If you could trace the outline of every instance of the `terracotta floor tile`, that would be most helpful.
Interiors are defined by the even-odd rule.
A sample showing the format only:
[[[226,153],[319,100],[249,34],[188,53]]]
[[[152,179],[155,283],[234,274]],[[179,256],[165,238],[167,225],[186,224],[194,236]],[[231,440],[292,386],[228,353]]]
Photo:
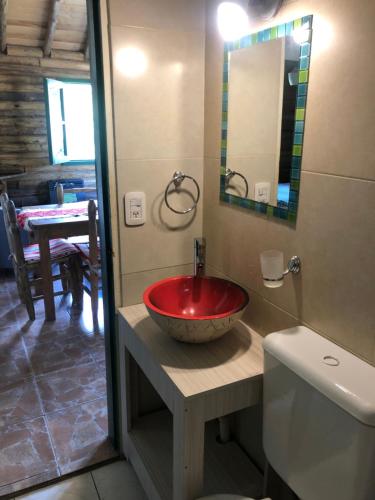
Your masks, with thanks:
[[[4,342],[7,343],[9,342],[9,337],[18,337],[20,340],[22,337],[22,333],[19,328],[17,323],[15,320],[6,323],[2,323],[0,326],[0,344],[1,346]]]
[[[9,323],[7,328],[0,328],[0,344],[1,350],[6,349],[10,351],[14,349],[23,348],[23,341],[22,343],[23,336],[21,331],[16,323]]]
[[[32,346],[27,346],[27,350],[32,367],[35,374],[42,374],[88,363],[94,360],[90,353],[91,346],[86,338],[78,337],[73,337],[67,338],[62,337],[50,342],[39,343]]]
[[[16,424],[12,424],[4,428],[1,433],[0,462],[0,495],[4,495],[48,479],[58,476],[58,470],[44,418],[39,418]]]
[[[25,306],[16,298],[16,304],[13,310],[15,312],[18,323],[22,326],[31,323]],[[39,300],[34,302],[35,316],[36,320],[45,320],[45,313],[44,304],[43,300]],[[60,297],[55,297],[55,305],[56,315],[59,317],[67,314],[67,308],[66,304],[62,301]]]
[[[10,278],[4,278],[1,274],[0,279],[0,495],[10,495],[14,492],[56,478],[60,473],[55,457],[57,453],[63,473],[74,471],[89,464],[99,462],[116,455],[107,439],[107,421],[106,390],[103,335],[99,333],[103,328],[102,318],[96,331],[92,322],[90,299],[86,298],[83,312],[69,311],[71,301],[69,297],[56,299],[56,322],[45,322],[43,301],[35,302],[36,321],[29,321],[25,306],[20,303],[15,282]]]
[[[71,324],[71,319],[69,315],[66,311],[59,311],[56,315],[56,321],[46,321],[44,317],[38,318],[33,321],[27,321],[20,325],[22,333],[26,335],[30,334],[35,335],[40,332],[57,329],[68,328]]]
[[[0,388],[3,388],[13,383],[18,382],[32,375],[30,364],[23,346],[19,341],[15,341],[14,344],[9,344],[5,347],[3,344],[0,348]]]
[[[91,354],[95,361],[98,363],[105,361],[105,353],[104,336],[102,335],[96,334],[96,335],[88,339],[88,341],[91,347]]]
[[[42,410],[37,392],[36,385],[33,379],[29,379],[9,385],[6,389],[0,390],[0,433],[5,425],[13,424],[37,417],[42,416]]]
[[[10,293],[6,292],[4,293],[0,293],[0,308],[1,312],[5,312],[11,310],[13,310],[14,306],[14,302],[12,297]]]
[[[73,308],[68,310],[72,320],[76,323],[78,327],[84,331],[99,332],[97,333],[103,332],[104,328],[103,303],[100,297],[99,300],[99,305],[97,318],[94,322],[93,320],[91,308],[91,300],[90,296],[86,293],[84,293],[83,300],[83,310],[78,310]]]
[[[47,421],[51,436],[59,468],[62,474],[64,474],[108,459],[117,455],[107,437],[108,430],[107,425],[107,402],[105,397],[92,402],[80,405],[47,415]]]
[[[16,313],[15,308],[3,308],[5,309],[0,308],[0,331],[4,330],[8,330],[9,328],[14,329],[12,328],[18,327]]]
[[[10,274],[6,275],[2,273],[0,278],[1,282],[0,293],[5,293],[5,292],[9,293],[16,289],[16,284],[13,278],[13,275]]]
[[[92,362],[88,364],[62,370],[50,374],[37,377],[37,383],[45,413],[49,413],[58,410],[97,399],[106,395],[106,383],[105,372]]]
[[[106,360],[104,360],[99,362],[98,361],[97,365],[102,374],[105,376],[106,372]]]
[[[62,339],[66,340],[75,337],[90,337],[94,334],[82,332],[76,325],[72,325],[64,319],[62,320],[59,318],[54,322],[35,321],[34,324],[28,326],[28,328],[22,328],[23,337],[26,347],[32,347],[47,342],[58,341]]]

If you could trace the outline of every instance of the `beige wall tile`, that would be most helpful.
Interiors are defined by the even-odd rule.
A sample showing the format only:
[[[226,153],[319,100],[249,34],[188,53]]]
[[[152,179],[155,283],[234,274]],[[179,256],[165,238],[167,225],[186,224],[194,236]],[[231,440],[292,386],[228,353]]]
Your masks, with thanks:
[[[240,280],[236,282],[241,285],[247,290],[250,299],[249,304],[242,320],[261,335],[264,336],[272,332],[289,328],[296,326],[301,323],[298,319],[292,316],[282,309],[276,306],[267,300],[260,294],[242,284]],[[225,275],[225,274],[208,264],[206,268],[207,275],[215,276],[226,279],[234,279]]]
[[[227,205],[219,202],[219,163],[218,156],[220,135],[221,85],[222,43],[218,40],[213,17],[216,13],[217,0],[208,1],[206,16],[207,33],[206,46],[206,84],[205,131],[205,167],[204,234],[207,239],[207,254],[209,264],[249,289],[253,300],[247,316],[253,327],[264,334],[297,319],[374,364],[375,316],[372,305],[375,294],[375,269],[373,262],[375,243],[375,182],[339,177],[341,176],[375,179],[374,128],[371,112],[369,89],[373,87],[373,69],[366,70],[368,55],[364,49],[373,45],[373,36],[367,16],[373,17],[375,4],[367,2],[363,9],[356,9],[351,2],[297,1],[286,3],[277,18],[268,23],[273,25],[311,12],[315,17],[314,42],[308,103],[303,166],[305,170],[336,174],[326,175],[304,172],[302,176],[299,213],[296,226],[291,226],[281,221]],[[302,274],[297,277],[287,276],[283,288],[271,290],[264,287],[260,276],[259,253],[266,248],[276,248],[284,251],[285,259],[297,253],[302,257]],[[324,33],[321,28],[324,24],[330,28],[331,39],[327,46],[323,46]],[[253,29],[264,29],[264,24]],[[280,316],[273,325],[274,317]]]
[[[375,125],[373,110],[371,105],[375,83],[375,67],[368,64],[370,56],[365,47],[372,47],[375,42],[375,35],[374,31],[360,35],[347,34],[337,26],[335,33],[335,39],[329,49],[314,55],[314,40],[313,40],[310,78],[306,114],[306,123],[304,147],[303,169],[313,171],[343,175],[375,180]],[[375,3],[369,14],[373,17],[375,13]],[[327,71],[327,65],[331,65],[331,71]]]
[[[214,26],[209,26],[208,23],[215,19],[216,11],[212,9],[210,2],[207,2],[207,13],[206,11],[207,27],[205,45],[205,58],[206,62],[205,69],[205,101],[204,106],[205,116],[204,153],[206,157],[220,158],[221,125],[222,97],[222,78],[223,56],[223,41],[219,35],[215,22]]]
[[[375,200],[375,182],[364,181],[310,173],[303,173],[299,213],[296,227],[218,202],[218,187],[210,188],[210,183],[217,187],[218,160],[206,160],[205,185],[204,234],[207,239],[207,253],[208,263],[240,283],[259,294],[267,301],[350,350],[371,361],[375,330],[375,317],[373,309],[373,298],[375,294],[375,269],[373,262],[375,243],[375,205],[371,200]],[[285,260],[296,253],[302,258],[302,273],[298,276],[288,276],[284,282],[284,286],[278,289],[268,289],[263,286],[260,272],[259,253],[268,248],[276,248],[284,251]],[[254,326],[255,315],[251,319]]]
[[[109,0],[111,24],[115,26],[129,26],[144,27],[158,29],[186,31],[204,31],[204,0],[133,0]]]
[[[303,320],[314,328],[362,356],[370,358],[370,351],[375,335],[375,317],[373,305],[375,294],[375,271],[374,260],[375,238],[375,182],[362,181],[304,173],[302,179],[301,201],[296,234],[296,251],[300,253],[304,263],[300,286],[301,292],[297,296]]]
[[[246,287],[256,291],[262,291],[263,287],[259,267],[259,255],[262,250],[273,247],[287,249],[288,241],[294,233],[295,229],[276,219],[267,217],[253,212],[226,204],[219,201],[219,160],[211,159],[205,159],[205,179],[203,232],[207,239],[207,255],[208,263],[220,270]],[[286,282],[283,289],[292,286],[292,282]]]
[[[114,103],[116,150],[116,159],[195,158],[203,155],[204,62],[204,35],[199,33],[177,32],[118,27],[113,27],[112,32],[112,46],[114,65]],[[144,73],[136,78],[126,77],[121,71],[122,65],[117,61],[122,49],[130,47],[135,48],[143,53],[147,61],[147,67]]]
[[[122,276],[122,281],[124,293],[123,302],[123,306],[127,306],[141,303],[143,301],[142,297],[145,290],[148,286],[157,281],[173,276],[189,274],[192,274],[193,270],[193,265],[191,262],[190,264],[178,266],[169,267],[142,272],[127,274]]]
[[[270,333],[294,327],[301,323],[301,321],[289,314],[284,310],[275,306],[261,295],[251,290],[249,291],[250,299],[250,303],[243,320],[251,326],[256,331],[261,335],[265,336]]]
[[[109,9],[113,88],[114,124],[121,270],[123,289],[127,303],[139,302],[146,282],[136,278],[134,273],[156,270],[154,278],[165,275],[159,269],[173,269],[177,272],[183,266],[192,262],[193,237],[202,235],[202,216],[203,198],[194,213],[187,215],[176,215],[167,209],[163,201],[164,190],[175,170],[182,170],[196,178],[203,194],[204,89],[204,0],[185,1],[181,0],[130,0],[125,2],[118,0],[109,0]],[[125,193],[134,190],[146,192],[147,220],[143,227],[125,227],[123,198]],[[124,65],[119,63],[118,54],[125,48],[138,49],[146,62],[143,73],[130,77],[124,71]],[[171,195],[170,200],[178,208],[191,206],[193,201],[189,194]],[[195,187],[187,180],[183,186],[195,197]],[[124,278],[125,273],[130,274],[129,280]]]
[[[313,171],[375,180],[375,123],[371,104],[375,78],[375,67],[368,63],[375,40],[375,34],[370,21],[375,15],[375,2],[368,1],[357,9],[350,0],[333,0],[329,2],[322,0],[297,0],[285,3],[276,17],[267,23],[254,24],[251,30],[256,31],[308,14],[314,14],[313,39],[308,100],[307,105],[304,147],[303,169]],[[220,75],[220,81],[212,82],[206,80],[206,96],[210,95],[212,100],[216,99],[220,108],[221,78],[218,68],[218,64],[222,57],[222,42],[218,40],[217,30],[215,24],[218,0],[209,0],[206,12],[207,37],[206,44],[206,75]],[[217,124],[211,124],[206,133],[206,156],[217,156]],[[215,104],[211,102],[206,113],[215,114]]]
[[[375,183],[341,178],[335,175],[374,179],[373,122],[370,111],[369,83],[372,79],[371,69],[363,70],[368,59],[364,47],[371,47],[372,34],[370,22],[374,6],[368,2],[363,9],[353,9],[352,2],[302,0],[286,3],[272,25],[310,12],[315,15],[314,44],[307,115],[300,210],[296,227],[290,226],[280,221],[219,203],[219,158],[220,142],[222,42],[216,37],[216,1],[207,2],[207,24],[205,82],[205,125],[204,232],[207,238],[207,260],[213,267],[249,289],[255,298],[249,319],[263,332],[291,322],[296,318],[370,361],[374,359],[374,315],[370,307],[375,281],[371,264],[375,218],[372,203]],[[148,202],[148,223],[143,228],[127,229],[121,223],[122,273],[136,273],[158,268],[167,269],[191,263],[191,244],[193,237],[199,235],[201,213],[190,227],[172,230],[173,220],[158,210],[165,184],[174,171],[182,165],[183,169],[198,172],[202,149],[202,117],[198,116],[203,106],[203,84],[199,77],[202,66],[203,41],[186,33],[174,33],[151,30],[115,28],[112,35],[114,52],[125,44],[136,44],[150,55],[150,77],[146,74],[143,81],[127,80],[115,71],[116,144],[118,158],[143,159],[147,161],[118,161],[119,209],[123,214],[122,196],[126,190],[146,190]],[[266,248],[281,248],[286,258],[298,252],[303,260],[302,274],[298,277],[288,277],[280,290],[269,290],[263,287],[259,267],[259,253]],[[171,99],[178,84],[170,75],[170,64],[191,60],[179,99]],[[156,28],[152,20],[141,20],[152,14],[152,9],[141,10],[148,3],[143,1],[137,15],[139,20],[128,23]],[[331,28],[331,42],[322,48],[323,33],[319,26],[325,25]],[[190,95],[197,76],[201,86],[196,99]],[[268,318],[279,314],[281,319],[274,324]],[[141,282],[134,274],[128,274],[132,283]],[[336,176],[314,174],[309,171],[332,173]],[[173,101],[181,106],[177,118],[174,105]],[[126,15],[131,19],[132,2]],[[197,158],[181,161],[175,158]],[[119,3],[110,14],[116,13]],[[170,160],[157,162],[155,158]]]
[[[122,274],[142,271],[185,264],[192,262],[194,237],[199,237],[202,233],[202,223],[203,191],[196,211],[183,215],[175,214],[166,207],[164,200],[165,189],[176,170],[182,170],[196,179],[202,191],[203,183],[203,171],[202,160],[196,159],[183,160],[164,160],[130,161],[124,160],[117,162],[119,205],[120,219],[120,245],[122,250],[121,259]],[[125,227],[124,222],[124,211],[123,198],[126,191],[144,191],[146,195],[146,213],[147,219],[145,225],[136,227]],[[168,199],[172,206],[178,209],[189,208],[195,201],[191,198],[196,196],[196,189],[191,180],[186,179],[182,186],[191,194],[171,194]]]

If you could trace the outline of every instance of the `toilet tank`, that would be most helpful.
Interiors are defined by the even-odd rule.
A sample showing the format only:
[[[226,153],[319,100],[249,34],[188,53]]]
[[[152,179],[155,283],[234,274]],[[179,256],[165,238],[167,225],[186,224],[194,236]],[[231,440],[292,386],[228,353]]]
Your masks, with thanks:
[[[302,500],[375,500],[375,368],[305,327],[297,327],[268,335],[263,342],[264,352],[264,411],[263,440],[266,457],[273,468]]]

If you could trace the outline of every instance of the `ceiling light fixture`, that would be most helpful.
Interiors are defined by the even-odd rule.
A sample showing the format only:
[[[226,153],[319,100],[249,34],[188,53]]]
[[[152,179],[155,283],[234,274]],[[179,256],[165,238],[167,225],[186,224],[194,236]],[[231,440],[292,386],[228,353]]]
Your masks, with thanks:
[[[232,2],[223,2],[218,6],[217,13],[217,22],[219,31],[222,37],[226,41],[231,41],[239,39],[249,32],[249,20],[246,12],[239,4]]]
[[[249,14],[252,19],[257,19],[265,21],[271,19],[276,15],[280,8],[283,0],[248,0],[248,10]]]

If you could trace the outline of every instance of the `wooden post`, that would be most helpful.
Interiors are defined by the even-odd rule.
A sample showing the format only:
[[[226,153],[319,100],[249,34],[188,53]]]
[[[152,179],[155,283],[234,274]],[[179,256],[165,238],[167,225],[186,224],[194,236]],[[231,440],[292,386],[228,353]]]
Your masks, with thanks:
[[[84,56],[84,60],[87,61],[89,60],[90,52],[90,46],[89,37],[89,33],[87,33],[87,35],[85,43]]]
[[[173,415],[173,500],[194,500],[202,496],[203,492],[204,450],[205,423],[204,420],[204,410],[202,401],[194,403],[194,407],[186,401],[181,400],[180,404],[176,404],[175,411]]]
[[[7,42],[6,39],[7,18],[8,6],[8,0],[0,0],[0,47],[1,53],[6,53]]]
[[[61,0],[51,0],[50,12],[47,31],[43,51],[45,56],[48,57],[51,55],[51,50],[54,37],[56,29],[58,17],[61,5]]]
[[[53,289],[52,273],[51,268],[51,260],[49,242],[49,238],[48,234],[46,230],[42,230],[39,235],[40,263],[40,269],[41,273],[44,299],[45,313],[45,317],[47,321],[53,321],[56,319],[54,298]]]

